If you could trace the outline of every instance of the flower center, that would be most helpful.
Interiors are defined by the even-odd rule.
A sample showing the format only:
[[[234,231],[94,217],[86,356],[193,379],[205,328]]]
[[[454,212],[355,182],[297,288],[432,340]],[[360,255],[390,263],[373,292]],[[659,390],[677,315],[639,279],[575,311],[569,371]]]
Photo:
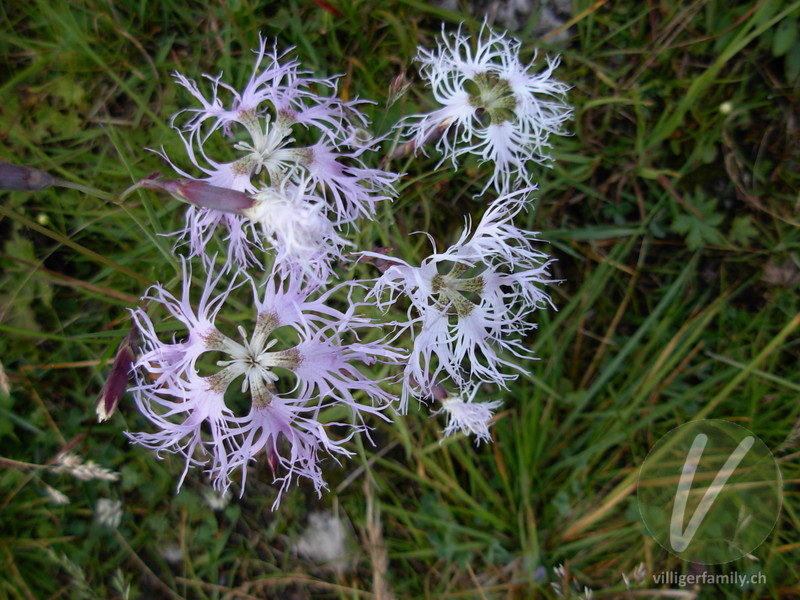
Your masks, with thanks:
[[[267,172],[270,184],[277,185],[285,178],[287,172],[303,161],[306,155],[306,149],[287,148],[286,146],[294,141],[291,128],[292,122],[288,116],[280,112],[273,121],[269,114],[260,119],[253,109],[240,112],[239,119],[250,135],[251,142],[238,142],[233,146],[236,150],[247,152],[247,155],[235,161],[232,166],[236,173],[249,175],[258,174],[263,170]]]
[[[489,73],[478,73],[470,81],[474,84],[473,91],[469,96],[469,102],[475,108],[477,117],[488,116],[489,124],[500,124],[507,121],[514,121],[516,117],[515,112],[517,101],[508,82]]]
[[[468,270],[467,266],[457,262],[446,275],[437,274],[433,276],[431,284],[432,291],[438,295],[438,301],[442,306],[451,307],[459,318],[467,317],[478,304],[485,285],[484,278],[480,275],[464,278],[459,277]]]
[[[217,361],[217,365],[224,369],[206,378],[215,391],[223,392],[238,376],[244,376],[241,389],[242,393],[249,392],[256,407],[262,408],[270,404],[279,376],[274,372],[274,368],[283,368],[291,371],[297,368],[302,360],[296,347],[278,351],[269,351],[278,341],[268,337],[278,323],[274,317],[266,314],[259,314],[257,323],[252,336],[248,339],[246,331],[241,326],[237,329],[242,339],[241,343],[219,333],[219,349],[229,355],[232,359]]]

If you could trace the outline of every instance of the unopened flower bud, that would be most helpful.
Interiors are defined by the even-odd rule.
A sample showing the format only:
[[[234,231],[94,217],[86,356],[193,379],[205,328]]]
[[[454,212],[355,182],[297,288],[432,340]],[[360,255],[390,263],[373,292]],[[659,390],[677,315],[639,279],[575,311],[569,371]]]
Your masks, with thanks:
[[[451,395],[445,387],[438,383],[434,383],[431,388],[432,392],[433,399],[437,401],[444,402]]]
[[[381,273],[385,273],[394,263],[389,260],[386,260],[374,255],[363,255],[359,257],[358,262],[373,264]],[[389,256],[394,249],[390,247],[374,247],[371,252],[376,255],[384,255]]]
[[[446,120],[437,126],[432,128],[423,136],[418,136],[402,144],[395,148],[390,157],[393,159],[401,158],[410,154],[415,154],[419,148],[435,141],[439,139],[450,125],[452,120]]]
[[[141,187],[164,191],[177,199],[199,207],[212,209],[227,213],[240,214],[254,205],[254,200],[246,193],[226,188],[215,186],[204,182],[185,179],[168,180],[164,181],[153,179],[146,179],[140,182]]]
[[[107,421],[113,414],[120,400],[127,388],[130,374],[136,355],[135,345],[138,339],[138,328],[134,325],[129,334],[124,338],[119,347],[110,373],[105,385],[96,410],[99,422]]]
[[[39,169],[31,168],[4,163],[0,163],[0,189],[4,190],[23,191],[37,191],[46,189],[54,185],[55,179],[46,172]]]
[[[279,457],[275,451],[271,448],[267,448],[265,451],[267,455],[267,463],[272,473],[273,477],[277,477],[277,469],[279,465]]]
[[[408,80],[405,70],[393,79],[390,85],[387,102],[387,106],[390,106],[406,93],[411,86],[412,82]]]

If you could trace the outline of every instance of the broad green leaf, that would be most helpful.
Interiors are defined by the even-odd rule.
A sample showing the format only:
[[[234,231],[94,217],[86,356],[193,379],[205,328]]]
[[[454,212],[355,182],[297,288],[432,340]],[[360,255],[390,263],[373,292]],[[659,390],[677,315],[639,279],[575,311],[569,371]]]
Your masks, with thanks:
[[[758,230],[752,225],[751,218],[747,215],[741,215],[734,218],[728,237],[733,244],[739,246],[748,246],[752,240],[758,236]]]
[[[800,78],[800,43],[793,45],[786,55],[784,60],[785,62],[785,70],[787,82],[791,85],[797,85],[797,83]]]
[[[712,199],[704,200],[698,197],[693,204],[701,215],[690,212],[678,216],[673,222],[671,227],[672,231],[684,235],[689,249],[695,250],[706,245],[726,245],[725,239],[717,228],[725,217],[721,214],[714,212],[716,207],[716,201]]]
[[[786,18],[779,23],[774,32],[772,40],[772,54],[776,57],[782,56],[788,52],[797,41],[798,33],[798,26],[797,19],[793,18]]]

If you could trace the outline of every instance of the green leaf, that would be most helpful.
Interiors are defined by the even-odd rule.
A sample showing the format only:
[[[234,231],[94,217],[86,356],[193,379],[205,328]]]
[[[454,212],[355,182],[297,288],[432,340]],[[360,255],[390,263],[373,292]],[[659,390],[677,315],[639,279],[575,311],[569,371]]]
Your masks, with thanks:
[[[684,235],[689,249],[695,250],[706,245],[725,245],[726,241],[717,228],[725,217],[721,214],[714,212],[716,207],[716,200],[710,199],[704,200],[699,196],[693,204],[700,214],[699,216],[693,212],[680,215],[673,221],[671,228],[673,232]]]
[[[798,29],[797,19],[791,17],[782,20],[775,29],[772,41],[772,52],[773,56],[778,57],[787,53],[794,46],[797,39]]]
[[[62,100],[67,106],[75,106],[79,107],[84,105],[86,92],[82,86],[76,81],[74,77],[68,76],[64,76],[55,80],[52,85],[51,93]]]
[[[786,55],[785,60],[785,71],[787,82],[793,84],[800,79],[800,44],[794,44]]]
[[[718,150],[716,144],[710,143],[703,148],[701,152],[701,160],[706,164],[710,164],[714,162],[717,158],[718,154]]]
[[[740,215],[734,219],[728,236],[731,242],[735,245],[744,247],[750,245],[751,240],[758,236],[758,230],[752,225],[751,218],[747,215]]]
[[[42,331],[36,317],[33,302],[37,300],[48,307],[52,307],[53,290],[49,284],[30,273],[30,267],[18,267],[19,263],[14,263],[14,267],[7,269],[5,278],[0,283],[4,293],[0,294],[0,306],[7,306],[11,308],[2,320],[16,327],[33,331]],[[16,257],[28,263],[37,263],[33,242],[15,231],[3,246],[3,251],[7,256]]]
[[[0,412],[5,413],[0,420],[0,439],[13,435],[14,431],[13,421],[5,416],[11,411],[13,404],[13,398],[9,395],[7,395],[0,389],[0,409],[3,409]]]

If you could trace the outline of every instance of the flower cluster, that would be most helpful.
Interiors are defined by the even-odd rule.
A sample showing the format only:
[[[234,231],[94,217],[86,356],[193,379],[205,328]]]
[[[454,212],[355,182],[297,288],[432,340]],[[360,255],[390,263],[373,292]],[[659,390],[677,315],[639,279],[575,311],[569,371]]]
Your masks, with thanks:
[[[175,295],[159,283],[148,290],[133,315],[135,329],[121,348],[113,385],[108,386],[98,415],[109,417],[119,399],[122,374],[133,362],[135,402],[156,430],[128,434],[132,440],[159,453],[178,454],[185,462],[182,482],[191,467],[203,467],[219,494],[225,494],[239,472],[243,491],[249,463],[265,456],[281,492],[300,476],[310,480],[318,492],[325,487],[320,462],[327,456],[336,461],[351,455],[346,442],[370,429],[368,418],[391,419],[391,408],[406,412],[410,399],[441,404],[434,414],[447,414],[444,436],[460,432],[488,442],[490,422],[502,401],[475,402],[485,383],[503,387],[525,369],[518,362],[532,358],[523,337],[535,327],[530,315],[552,303],[543,289],[550,282],[548,257],[538,248],[538,235],[517,225],[535,189],[526,164],[547,162],[548,135],[558,133],[571,112],[561,99],[568,87],[550,78],[558,60],[549,60],[545,71],[531,75],[519,58],[519,43],[492,32],[484,25],[474,50],[461,30],[439,42],[437,51],[419,50],[421,69],[442,109],[402,120],[396,128],[419,148],[439,134],[436,145],[456,167],[460,156],[471,152],[496,165],[487,185],[499,192],[475,226],[467,215],[463,235],[441,252],[432,237],[433,253],[418,263],[375,251],[343,252],[355,245],[346,237],[362,220],[375,218],[377,204],[395,197],[399,175],[369,163],[388,135],[371,136],[362,101],[337,98],[337,78],[317,79],[261,38],[252,75],[241,93],[214,75],[206,93],[197,82],[177,73],[176,82],[188,90],[200,107],[182,109],[173,119],[192,167],[186,171],[160,152],[183,179],[146,178],[135,186],[162,191],[189,203],[178,247],[188,245],[188,256],[182,256],[181,291]],[[375,280],[333,282],[351,255],[381,268]],[[166,325],[152,315],[159,306],[180,332],[165,340]],[[394,305],[407,307],[407,319],[398,321],[386,317]],[[227,246],[219,265],[211,248],[221,237]],[[203,276],[193,275],[190,261],[199,256]],[[383,324],[363,315],[368,312],[385,315]],[[132,349],[141,338],[138,358]]]

